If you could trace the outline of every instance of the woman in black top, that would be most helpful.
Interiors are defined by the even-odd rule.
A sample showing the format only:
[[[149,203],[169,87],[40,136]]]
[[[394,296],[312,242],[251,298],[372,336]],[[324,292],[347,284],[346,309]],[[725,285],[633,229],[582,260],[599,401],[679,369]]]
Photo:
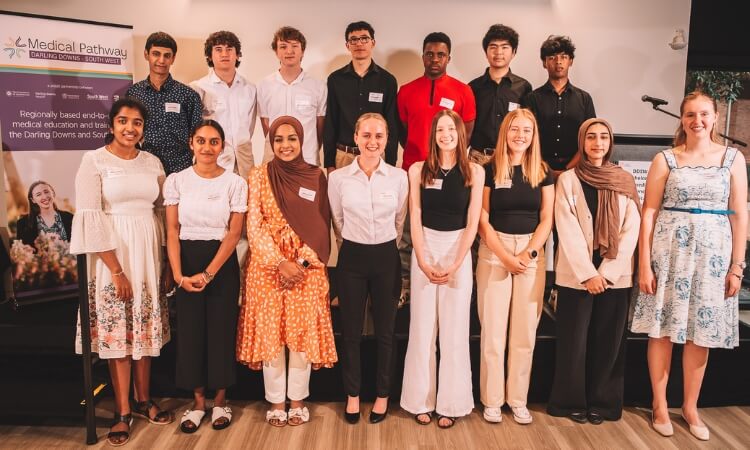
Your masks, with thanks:
[[[20,217],[17,223],[17,238],[27,245],[34,246],[39,233],[56,234],[62,241],[70,242],[73,214],[58,209],[55,203],[55,192],[52,186],[44,181],[35,181],[29,188],[27,197],[29,202],[29,214]]]
[[[532,419],[526,405],[536,332],[541,313],[545,280],[545,261],[544,246],[552,226],[554,195],[554,180],[551,172],[541,158],[537,122],[529,109],[516,109],[505,116],[500,129],[497,147],[490,162],[485,166],[485,183],[479,229],[481,238],[477,268],[477,294],[481,333],[480,391],[484,408],[483,417],[489,422],[498,423],[502,421],[501,408],[505,402],[510,406],[515,421],[522,424],[531,423]],[[507,387],[505,368],[505,355],[506,343],[508,348]]]
[[[417,422],[424,425],[430,423],[432,411],[438,411],[438,427],[449,428],[454,424],[456,418],[470,413],[474,406],[469,350],[469,316],[472,286],[472,270],[469,250],[476,235],[480,212],[484,172],[479,164],[471,163],[467,160],[465,127],[462,120],[453,110],[442,110],[433,118],[427,160],[413,164],[409,170],[411,235],[413,243],[411,270],[411,293],[409,342],[406,356],[401,401],[402,408],[414,414]],[[436,339],[439,323],[440,353],[439,381],[436,376]]]

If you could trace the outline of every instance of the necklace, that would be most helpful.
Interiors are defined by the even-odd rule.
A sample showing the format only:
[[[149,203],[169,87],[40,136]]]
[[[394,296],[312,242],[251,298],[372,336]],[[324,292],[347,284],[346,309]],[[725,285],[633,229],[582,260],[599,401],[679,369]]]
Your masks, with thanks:
[[[117,157],[124,160],[131,160],[135,159],[138,155],[140,150],[134,149],[135,151],[127,156],[123,156],[119,155],[116,151],[114,151],[110,145],[105,145],[105,148],[108,152]]]
[[[446,170],[439,166],[439,168],[443,176],[444,177],[445,177],[452,171],[455,166],[455,165],[450,168]]]

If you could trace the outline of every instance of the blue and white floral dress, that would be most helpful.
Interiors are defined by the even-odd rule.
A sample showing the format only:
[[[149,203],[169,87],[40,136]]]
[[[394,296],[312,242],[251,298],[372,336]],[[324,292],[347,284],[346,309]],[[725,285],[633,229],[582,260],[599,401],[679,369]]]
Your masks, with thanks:
[[[727,213],[730,190],[730,168],[738,150],[727,148],[721,167],[678,167],[672,149],[662,152],[670,170],[665,187],[663,200],[653,232],[651,260],[657,283],[655,296],[639,292],[634,308],[631,331],[638,333],[647,333],[651,338],[669,337],[672,342],[683,344],[689,340],[699,346],[711,348],[732,348],[739,345],[738,315],[738,295],[725,299],[725,278],[731,265],[732,245],[732,231]]]

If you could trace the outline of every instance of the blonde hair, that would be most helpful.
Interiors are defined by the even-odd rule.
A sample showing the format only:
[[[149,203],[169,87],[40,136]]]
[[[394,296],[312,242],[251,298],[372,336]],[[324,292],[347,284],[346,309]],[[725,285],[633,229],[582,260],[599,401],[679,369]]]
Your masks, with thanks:
[[[431,183],[437,178],[440,167],[439,152],[441,151],[437,144],[436,134],[438,121],[445,116],[449,116],[454,123],[457,131],[456,163],[464,179],[464,187],[471,186],[472,178],[470,163],[467,154],[467,140],[465,126],[462,119],[457,113],[450,109],[443,109],[436,113],[432,121],[429,138],[428,153],[427,157],[422,168],[421,179],[422,187]]]
[[[533,113],[529,109],[519,108],[505,115],[501,124],[495,151],[489,163],[493,165],[494,171],[494,181],[496,185],[512,179],[513,169],[507,135],[512,123],[516,118],[521,117],[529,119],[533,126],[533,133],[531,143],[523,153],[521,167],[523,178],[534,189],[543,182],[549,169],[547,165],[543,160],[541,154],[537,123]]]
[[[708,99],[711,103],[713,107],[714,113],[718,113],[718,109],[716,100],[704,92],[696,90],[689,93],[684,97],[680,105],[680,123],[676,131],[673,143],[673,147],[678,147],[685,144],[687,138],[686,133],[682,124],[682,117],[684,113],[684,108],[687,102],[695,100],[701,97]],[[721,141],[716,130],[716,123],[715,123],[710,133],[710,138],[712,142],[721,143]]]
[[[379,113],[372,112],[368,112],[361,115],[357,120],[354,127],[354,134],[356,135],[358,132],[361,124],[365,121],[369,119],[375,119],[381,121],[385,125],[386,137],[388,133],[388,125],[384,117]]]

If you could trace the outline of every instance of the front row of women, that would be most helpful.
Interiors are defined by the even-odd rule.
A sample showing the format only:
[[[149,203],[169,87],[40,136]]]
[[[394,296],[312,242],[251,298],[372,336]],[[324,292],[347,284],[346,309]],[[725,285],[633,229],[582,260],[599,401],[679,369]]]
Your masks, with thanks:
[[[89,295],[93,351],[109,361],[115,395],[116,419],[107,440],[115,446],[128,442],[133,411],[160,425],[174,418],[149,399],[149,361],[170,338],[165,295],[173,280],[177,287],[177,386],[194,392],[194,405],[181,416],[180,429],[190,434],[199,428],[207,411],[206,389],[216,392],[210,412],[213,429],[226,428],[233,418],[224,393],[235,380],[234,359],[263,373],[269,425],[302,425],[311,419],[306,406],[311,369],[331,367],[338,359],[332,331],[326,266],[331,244],[328,224],[332,221],[340,252],[336,279],[342,313],[342,372],[347,401],[343,416],[351,424],[360,420],[360,341],[366,301],[371,300],[377,343],[376,399],[368,420],[377,424],[387,416],[396,355],[394,332],[400,271],[397,246],[409,209],[413,242],[409,338],[400,404],[421,426],[433,422],[445,429],[473,410],[469,333],[472,269],[469,251],[477,233],[481,238],[476,275],[481,334],[480,394],[485,421],[502,422],[502,405],[508,404],[517,423],[533,422],[526,405],[537,326],[542,309],[546,259],[544,249],[554,218],[560,237],[555,268],[558,288],[556,365],[548,413],[594,424],[619,419],[622,414],[625,334],[635,248],[640,235],[640,295],[635,303],[632,330],[649,333],[649,366],[654,394],[653,427],[664,436],[673,433],[666,411],[666,390],[672,342],[686,343],[684,416],[696,438],[708,439],[708,430],[698,417],[697,400],[709,348],[737,346],[737,300],[747,226],[745,169],[743,155],[714,143],[715,102],[698,93],[684,99],[676,148],[657,156],[648,177],[643,216],[633,178],[610,160],[614,133],[605,119],[589,119],[579,130],[580,163],[555,181],[541,158],[536,122],[529,110],[517,109],[504,117],[493,159],[483,168],[467,160],[463,120],[449,109],[439,112],[433,120],[427,159],[404,172],[382,161],[388,126],[379,114],[364,114],[355,125],[355,141],[361,153],[350,166],[334,171],[327,182],[321,170],[301,160],[302,125],[292,117],[277,118],[268,131],[275,159],[251,171],[248,182],[216,165],[225,140],[219,123],[204,120],[190,135],[195,165],[166,179],[157,158],[137,149],[148,113],[136,100],[120,99],[110,113],[111,143],[84,156],[76,181],[78,211],[73,222],[71,252],[88,254]],[[240,266],[235,249],[246,213],[250,255],[245,267],[244,296],[238,312]],[[135,405],[129,405],[131,364],[135,367]],[[166,240],[160,224],[166,206]]]

